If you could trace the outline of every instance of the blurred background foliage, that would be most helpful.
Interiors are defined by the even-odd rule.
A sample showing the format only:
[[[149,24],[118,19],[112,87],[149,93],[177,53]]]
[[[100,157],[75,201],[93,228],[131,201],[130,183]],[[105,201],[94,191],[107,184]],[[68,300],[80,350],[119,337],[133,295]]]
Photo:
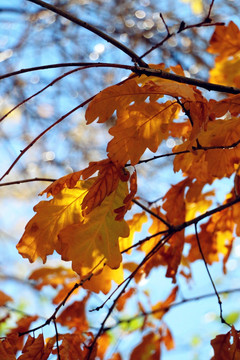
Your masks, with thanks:
[[[87,62],[106,62],[132,65],[131,60],[128,56],[96,35],[47,10],[23,0],[0,0],[0,60],[1,76],[25,68],[58,63]],[[189,26],[203,20],[208,12],[210,1],[198,0],[142,0],[138,1],[120,0],[51,0],[50,3],[75,15],[118,40],[141,56],[153,46],[161,42],[167,34],[163,19],[171,31],[177,32],[182,21]],[[66,113],[107,86],[117,83],[130,74],[125,70],[106,68],[94,68],[75,72],[57,81],[45,91],[20,106],[1,122],[0,129],[0,159],[2,175],[25,147],[40,133]],[[107,129],[114,120],[114,116],[105,125],[93,124],[89,127],[85,125],[84,109],[79,109],[47,133],[23,156],[3,182],[8,182],[32,178],[58,178],[70,172],[85,168],[90,161],[97,161],[106,157],[106,145],[110,138]],[[22,261],[15,248],[27,222],[33,214],[32,208],[38,201],[37,194],[46,187],[48,183],[32,182],[30,183],[0,187],[1,220],[0,224],[1,278],[1,286],[16,299],[14,306],[21,314],[22,310],[32,314],[36,312],[40,302],[42,315],[51,313],[48,300],[52,295],[51,291],[42,294],[40,299],[30,283],[25,280],[29,273],[40,264],[30,266],[27,261]],[[180,64],[187,75],[208,81],[209,72],[214,62],[214,56],[206,52],[214,27],[194,28],[172,37],[162,45],[143,58],[148,63],[164,63],[167,67]],[[65,66],[59,68],[34,71],[1,79],[0,96],[0,117],[4,116],[8,111],[73,68]],[[173,174],[171,168],[172,160],[168,158],[138,167],[139,175],[139,195],[145,200],[151,202],[163,196],[171,184],[179,180],[178,174]],[[175,356],[166,354],[166,359],[180,359],[182,349],[185,359],[205,359],[200,350],[203,341],[209,342],[209,334],[203,333],[207,325],[212,336],[216,334],[216,327],[209,327],[209,323],[217,318],[211,310],[199,328],[190,327],[188,336],[183,336],[180,328],[175,335],[179,334],[181,346]],[[215,0],[211,15],[214,22],[228,22],[232,19],[239,26],[239,17],[240,5],[238,1],[229,0],[219,1]],[[231,285],[236,285],[236,278],[234,272],[239,264],[239,244],[234,259],[230,260],[229,271],[232,272]],[[197,289],[197,294],[209,291],[207,275]],[[174,140],[163,144],[158,153],[167,153],[175,144]],[[228,311],[230,318],[239,319],[239,313],[234,307]],[[223,285],[217,264],[216,277],[218,285],[226,288],[226,282]],[[184,309],[178,323],[186,322],[186,313]],[[57,262],[54,257],[50,258],[50,264]],[[191,347],[190,356],[186,357],[186,351]],[[0,331],[4,332],[6,326],[4,322]],[[170,315],[170,321],[175,322],[174,315]],[[198,304],[189,311],[196,311]],[[164,289],[162,298],[168,294]]]

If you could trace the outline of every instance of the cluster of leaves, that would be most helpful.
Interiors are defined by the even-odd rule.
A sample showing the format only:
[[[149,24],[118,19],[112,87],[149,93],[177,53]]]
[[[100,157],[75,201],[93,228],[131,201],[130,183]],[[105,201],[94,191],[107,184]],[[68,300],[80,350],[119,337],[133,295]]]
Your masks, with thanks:
[[[48,285],[59,290],[52,302],[57,306],[52,316],[43,324],[30,330],[31,324],[37,320],[37,316],[24,316],[0,343],[0,358],[14,360],[20,350],[19,360],[46,359],[52,354],[61,359],[104,359],[112,340],[111,329],[105,324],[115,308],[120,315],[129,299],[134,297],[138,283],[144,277],[148,277],[154,268],[166,267],[166,276],[175,284],[178,273],[188,280],[191,276],[191,264],[199,259],[203,260],[207,269],[214,262],[222,261],[224,273],[236,235],[240,236],[240,200],[239,196],[240,130],[239,120],[240,108],[240,90],[228,86],[239,86],[239,67],[240,29],[231,21],[227,26],[217,26],[207,50],[216,56],[215,64],[210,73],[210,82],[220,83],[229,95],[222,100],[208,99],[200,89],[202,83],[190,84],[180,65],[166,69],[165,64],[151,65],[140,63],[133,68],[133,73],[125,80],[100,92],[90,101],[86,110],[86,123],[90,125],[94,120],[103,125],[116,113],[116,120],[109,130],[112,139],[107,145],[107,158],[100,161],[91,162],[88,167],[65,176],[55,181],[40,193],[52,199],[39,202],[34,208],[36,214],[26,226],[25,231],[17,246],[20,255],[32,262],[39,258],[45,263],[49,255],[56,251],[63,261],[71,261],[72,269],[63,266],[55,268],[41,267],[30,275],[38,291]],[[144,206],[137,196],[137,168],[147,160],[140,160],[147,149],[155,153],[168,138],[176,138],[178,144],[172,150],[174,172],[182,171],[183,179],[168,190],[159,206]],[[142,333],[141,343],[131,351],[130,359],[160,359],[162,345],[168,350],[174,348],[174,339],[163,317],[176,302],[179,288],[175,285],[165,300],[150,305],[150,311],[145,309],[143,303],[138,302],[138,312],[129,320],[119,320],[116,325],[138,318],[142,319],[134,329]],[[97,332],[92,331],[87,315],[86,308],[92,294],[101,292],[109,296],[106,301],[115,294],[115,298]],[[225,335],[218,335],[211,343],[214,350],[213,359],[238,359],[240,350],[238,333],[232,325],[230,332]],[[228,178],[236,174],[232,189],[221,206],[209,210],[215,198],[214,190],[204,191],[205,184],[211,184],[217,179]],[[52,322],[57,335],[44,341],[42,334],[33,337],[28,333],[42,328]],[[148,236],[134,244],[134,235],[150,220]],[[66,305],[66,300],[81,287],[87,291],[82,299]],[[2,292],[0,305],[4,306],[13,300]],[[138,263],[132,260],[133,249],[143,259]],[[122,358],[120,353],[116,352],[107,359],[118,360]],[[68,328],[67,332],[62,334],[58,332],[57,324]],[[223,323],[220,297],[216,291],[220,306],[220,316]],[[197,226],[200,221],[206,219],[199,232]],[[118,285],[111,294],[112,280]],[[188,251],[182,253],[186,243]],[[126,290],[130,282],[133,286]],[[191,232],[193,224],[195,232]],[[64,305],[64,310],[58,315]],[[126,214],[130,214],[127,221]]]

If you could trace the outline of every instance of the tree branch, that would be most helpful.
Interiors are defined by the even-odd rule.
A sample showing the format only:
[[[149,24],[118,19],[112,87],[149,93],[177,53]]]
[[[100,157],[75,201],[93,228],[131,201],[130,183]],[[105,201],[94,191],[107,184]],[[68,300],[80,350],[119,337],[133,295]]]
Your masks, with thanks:
[[[180,301],[173,303],[170,304],[166,307],[161,307],[161,306],[157,309],[150,311],[145,311],[147,312],[137,314],[133,317],[125,319],[121,319],[117,321],[115,325],[109,327],[105,327],[103,331],[109,331],[123,323],[129,323],[134,320],[138,318],[150,316],[169,309],[183,305],[190,302],[199,301],[216,295],[214,291],[213,293],[210,293],[190,298],[184,299]],[[240,292],[240,288],[235,288],[237,289],[233,289],[220,291],[217,293],[221,295],[224,294],[231,294],[236,292]]]
[[[21,150],[19,155],[14,161],[4,174],[2,176],[0,179],[0,181],[7,175],[9,174],[12,169],[21,158],[37,141],[51,129],[62,121],[67,117],[77,110],[85,105],[92,100],[94,96],[93,96],[76,107],[71,110],[60,118],[55,122],[43,131],[34,139],[33,139],[31,143],[26,146],[23,150]]]
[[[25,68],[18,70],[2,75],[0,75],[0,80],[25,73],[30,72],[50,69],[68,67],[77,67],[94,68],[103,67],[118,68],[132,71],[133,67],[134,66],[111,63],[103,63],[83,62],[71,62],[69,63],[65,63],[51,64],[33,67]]]
[[[202,80],[195,79],[188,77],[183,76],[174,74],[160,69],[145,68],[143,67],[135,66],[134,70],[133,70],[136,74],[141,75],[143,74],[147,76],[154,76],[178,82],[196,86],[202,88],[203,88],[209,91],[215,91],[232,94],[238,94],[240,93],[240,89],[238,88],[221,85],[207,82]]]

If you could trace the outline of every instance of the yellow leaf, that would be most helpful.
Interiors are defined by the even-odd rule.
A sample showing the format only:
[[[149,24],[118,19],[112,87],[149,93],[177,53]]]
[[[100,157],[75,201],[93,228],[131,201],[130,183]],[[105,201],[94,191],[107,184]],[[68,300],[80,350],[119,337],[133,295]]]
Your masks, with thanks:
[[[240,85],[240,50],[239,52],[235,54],[234,58],[223,58],[216,62],[214,67],[210,70],[210,74],[209,81],[215,83],[222,84],[222,85],[239,87]]]
[[[186,205],[186,214],[185,221],[188,221],[194,218],[198,215],[205,213],[212,203],[212,201],[209,197],[214,195],[214,191],[210,191],[203,194],[201,194],[195,202],[187,202]]]
[[[83,221],[83,217],[81,208],[81,204],[89,188],[93,185],[94,179],[92,179],[85,182],[80,182],[72,189],[64,188],[51,201],[42,201],[34,207],[34,210],[37,214],[30,220],[25,229],[25,231],[20,241],[17,246],[18,251],[24,258],[28,258],[30,262],[34,262],[40,256],[45,264],[46,260],[46,256],[53,253],[57,246],[57,236],[62,229],[71,224],[75,224]]]
[[[128,248],[132,245],[135,232],[140,232],[142,228],[142,225],[147,222],[148,219],[146,214],[145,212],[141,212],[141,213],[134,214],[132,219],[128,220],[127,222],[129,226],[130,230],[129,236],[126,238],[120,238],[120,250],[122,251]],[[131,250],[130,250],[126,253],[131,253]]]
[[[126,109],[123,108],[118,114],[117,124],[109,130],[109,133],[114,136],[108,145],[107,149],[109,158],[114,162],[123,166],[130,160],[132,165],[137,164],[140,158],[148,147],[152,152],[156,152],[161,142],[169,137],[168,125],[178,116],[179,110],[179,105],[175,102],[169,101],[165,103],[159,103],[155,102],[136,104],[131,105]]]
[[[116,284],[120,284],[124,279],[123,267],[121,263],[119,269],[112,269],[106,265],[99,274],[93,275],[89,281],[87,281],[83,284],[83,288],[99,293],[101,291],[105,294],[107,294],[111,289],[113,280]]]
[[[149,233],[153,235],[159,232],[167,230],[167,226],[155,216],[151,215],[152,223],[152,224],[149,229]],[[139,249],[147,254],[148,254],[157,243],[159,240],[161,236],[162,235],[159,235],[145,242],[141,245],[140,245]],[[163,218],[165,221],[166,219],[165,215],[161,213],[160,207],[156,207],[158,208],[153,208],[152,211],[161,218]]]
[[[203,11],[203,5],[202,0],[181,0],[182,2],[189,3],[191,6],[193,13],[197,15],[202,13]]]
[[[118,241],[119,237],[127,237],[129,234],[129,229],[127,224],[124,220],[116,222],[114,210],[123,205],[123,199],[125,198],[128,191],[127,183],[120,181],[117,189],[104,199],[101,205],[93,210],[84,218],[84,222],[67,226],[59,233],[59,246],[57,251],[61,254],[63,260],[72,261],[72,266],[73,270],[83,277],[93,270],[104,259],[106,259],[106,264],[113,269],[117,269],[120,265],[122,257],[119,249],[119,245]],[[103,262],[100,266],[100,269],[103,265]]]

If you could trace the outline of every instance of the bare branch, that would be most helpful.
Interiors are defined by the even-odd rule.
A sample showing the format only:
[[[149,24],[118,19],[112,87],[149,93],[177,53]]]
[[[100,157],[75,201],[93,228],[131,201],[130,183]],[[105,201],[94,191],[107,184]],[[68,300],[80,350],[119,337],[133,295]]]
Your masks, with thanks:
[[[163,306],[151,311],[145,311],[147,312],[137,314],[130,318],[118,320],[115,325],[109,327],[105,327],[103,331],[109,331],[123,323],[129,323],[134,320],[138,318],[150,316],[154,314],[156,314],[172,308],[178,307],[187,303],[192,302],[199,301],[216,295],[214,291],[213,293],[210,293],[190,298],[183,299],[177,302],[169,304],[167,307],[163,307]],[[231,294],[236,292],[240,292],[240,288],[235,288],[237,289],[232,289],[220,291],[218,293],[219,295],[226,294]]]
[[[82,62],[71,62],[69,63],[65,63],[51,64],[33,67],[26,68],[18,70],[2,75],[0,75],[0,80],[25,73],[42,70],[46,70],[50,69],[68,67],[77,67],[94,68],[103,67],[103,68],[107,67],[112,68],[117,68],[129,70],[133,71],[132,70],[133,67],[129,65],[125,65],[112,63],[102,63]]]

